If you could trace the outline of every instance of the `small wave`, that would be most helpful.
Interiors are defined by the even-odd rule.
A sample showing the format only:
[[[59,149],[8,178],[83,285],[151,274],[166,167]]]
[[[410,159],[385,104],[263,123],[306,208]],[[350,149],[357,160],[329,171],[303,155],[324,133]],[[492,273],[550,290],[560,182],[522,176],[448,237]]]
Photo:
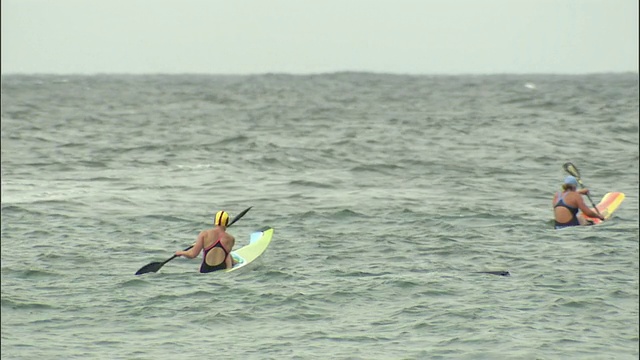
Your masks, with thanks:
[[[119,178],[113,178],[102,176],[97,176],[99,177],[89,178],[88,177],[87,181],[92,182],[107,182],[109,183],[114,182],[120,180]]]
[[[77,148],[81,149],[88,145],[86,143],[72,142],[68,142],[58,146],[58,148],[69,148],[73,149]]]
[[[345,270],[339,269],[341,270],[336,270],[330,271],[337,277],[348,277],[363,278],[376,277],[380,277],[393,274],[393,273],[384,271],[380,272],[369,272],[362,270]]]
[[[187,297],[195,299],[199,298],[210,299],[214,298],[219,292],[220,291],[214,291],[196,290],[196,291],[189,293],[185,294]]]
[[[147,284],[148,284],[148,280],[147,282],[144,278],[137,277],[137,278],[127,280],[120,284],[120,287],[127,288],[138,288]]]
[[[99,340],[101,341],[97,341],[93,342],[93,344],[101,347],[107,347],[126,343],[125,341],[113,340]]]
[[[390,280],[392,281],[387,281],[388,285],[402,289],[418,288],[422,286],[422,284],[415,281],[405,280]]]
[[[149,300],[150,303],[158,302],[162,302],[165,300],[169,301],[167,302],[172,302],[172,300],[180,299],[184,297],[184,295],[178,294],[162,294],[151,297]]]
[[[51,231],[39,229],[35,229],[30,231],[24,232],[21,236],[25,238],[29,238],[33,239],[38,238],[47,238],[51,237],[52,233]]]
[[[217,142],[217,145],[221,145],[232,144],[236,145],[240,143],[245,143],[249,141],[251,139],[248,137],[243,135],[239,135],[239,136],[228,137]]]
[[[92,161],[82,160],[84,161],[80,161],[79,164],[89,168],[107,168],[108,166],[108,164],[106,162],[102,161],[90,160]]]
[[[11,204],[7,205],[6,202],[2,202],[1,207],[2,214],[3,216],[7,215],[22,214],[27,214],[31,215],[40,216],[44,215],[44,213],[39,211],[31,210],[25,208],[14,204]]]
[[[404,308],[400,310],[395,312],[393,315],[394,317],[398,316],[402,316],[406,314],[423,314],[430,309],[427,305],[423,305],[419,304],[421,305],[416,305]]]
[[[276,279],[283,282],[287,281],[298,280],[300,280],[299,279],[290,273],[270,268],[264,273],[262,275],[263,278],[272,280]]]
[[[35,310],[54,309],[55,307],[51,305],[39,302],[32,302],[20,300],[10,299],[3,297],[0,300],[0,304],[2,307],[6,307],[18,310]]]
[[[501,102],[501,104],[507,105],[510,104],[519,104],[528,103],[534,100],[536,100],[535,99],[529,96],[525,96],[527,97],[523,97],[511,98]]]
[[[356,166],[350,169],[350,171],[358,173],[363,172],[372,172],[386,174],[393,174],[395,171],[403,169],[403,167],[395,164],[379,163],[381,164],[374,164],[362,165]]]
[[[355,211],[348,209],[342,209],[342,210],[335,212],[333,215],[334,218],[342,219],[349,218],[360,217],[364,217],[364,215]]]
[[[81,203],[80,202],[68,200],[50,199],[43,199],[41,200],[37,200],[33,202],[34,204],[53,205],[59,206],[65,208],[63,207],[76,206],[81,206],[85,205]],[[46,196],[50,193],[45,193]]]
[[[31,279],[54,278],[58,279],[60,275],[57,273],[49,270],[29,269],[13,269],[5,267],[2,274],[3,278],[5,277],[9,277],[23,279]]]
[[[146,219],[155,220],[159,220],[162,222],[176,222],[183,223],[188,221],[186,219],[174,216],[168,215],[163,215],[154,214],[150,215],[140,216],[134,218],[133,220],[134,222],[141,221],[145,222]]]
[[[183,165],[181,164],[175,165],[178,170],[183,170],[185,169],[190,170],[194,170],[209,169],[218,167],[218,165],[213,164],[209,163],[211,164],[195,164]]]
[[[553,307],[563,307],[578,308],[582,308],[589,307],[593,303],[589,301],[573,300],[566,300],[562,298],[561,299],[557,299],[554,304]]]
[[[306,200],[313,199],[316,197],[306,195],[305,193],[293,193],[288,196],[284,197],[288,199],[299,200]],[[265,199],[260,199],[263,200],[271,200],[271,198],[263,198]]]
[[[252,164],[259,165],[260,169],[264,169],[266,164],[269,167],[280,166],[285,167],[289,167],[289,165],[282,161],[281,158],[270,156],[261,156],[260,158],[247,160],[248,162]]]
[[[289,185],[307,187],[329,189],[335,188],[335,186],[333,185],[311,181],[301,180],[296,180],[289,182]]]
[[[204,102],[221,105],[231,105],[239,102],[230,97],[226,96],[222,94],[207,94],[203,96],[201,100]]]

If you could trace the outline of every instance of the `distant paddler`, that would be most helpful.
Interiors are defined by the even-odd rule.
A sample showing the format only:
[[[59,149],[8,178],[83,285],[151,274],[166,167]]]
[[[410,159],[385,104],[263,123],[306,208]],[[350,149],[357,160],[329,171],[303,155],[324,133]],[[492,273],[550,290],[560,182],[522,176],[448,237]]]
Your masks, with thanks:
[[[230,234],[225,231],[229,223],[229,216],[227,212],[223,211],[218,211],[215,216],[214,221],[214,228],[204,230],[200,232],[194,245],[188,251],[180,250],[175,252],[175,256],[183,256],[189,258],[196,258],[202,250],[203,252],[203,260],[200,269],[200,273],[205,273],[232,268],[234,261],[231,255],[232,248],[235,244],[235,238]]]
[[[560,229],[568,227],[584,225],[591,225],[591,223],[585,220],[582,214],[604,220],[602,215],[587,207],[582,197],[589,194],[589,190],[585,188],[577,190],[578,184],[577,178],[569,174],[564,180],[562,187],[563,191],[555,193],[553,200],[553,207],[555,218],[555,229]]]

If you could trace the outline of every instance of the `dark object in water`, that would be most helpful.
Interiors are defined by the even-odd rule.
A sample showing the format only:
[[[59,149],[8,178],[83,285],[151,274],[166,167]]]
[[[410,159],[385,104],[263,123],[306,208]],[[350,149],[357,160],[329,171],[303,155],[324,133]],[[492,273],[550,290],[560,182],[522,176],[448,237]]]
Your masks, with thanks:
[[[510,273],[507,271],[481,271],[476,273],[483,273],[495,275],[504,276],[510,276]]]

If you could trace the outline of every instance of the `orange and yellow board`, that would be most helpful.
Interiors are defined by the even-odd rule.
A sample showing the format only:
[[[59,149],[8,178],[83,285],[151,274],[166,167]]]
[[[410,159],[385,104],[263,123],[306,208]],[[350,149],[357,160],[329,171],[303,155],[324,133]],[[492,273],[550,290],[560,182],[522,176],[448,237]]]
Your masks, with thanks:
[[[605,194],[602,199],[596,206],[598,210],[607,221],[610,218],[616,209],[618,208],[625,198],[625,194],[620,192],[610,192]],[[603,221],[598,218],[590,217],[583,214],[582,215],[585,219],[591,221],[595,224],[599,224]]]

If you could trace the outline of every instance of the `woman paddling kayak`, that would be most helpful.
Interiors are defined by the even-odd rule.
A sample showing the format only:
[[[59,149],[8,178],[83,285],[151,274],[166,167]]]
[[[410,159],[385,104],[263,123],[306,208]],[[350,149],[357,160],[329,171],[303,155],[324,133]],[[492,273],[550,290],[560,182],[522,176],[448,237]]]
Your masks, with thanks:
[[[235,244],[235,238],[230,234],[226,232],[229,221],[229,215],[224,211],[219,211],[216,215],[214,221],[214,228],[210,229],[204,230],[198,235],[197,240],[193,247],[187,251],[180,250],[175,252],[175,256],[183,256],[189,258],[195,258],[203,250],[203,260],[200,269],[200,273],[205,273],[232,268],[234,263],[231,253],[232,249]]]
[[[583,218],[582,214],[586,214],[587,216],[594,217],[604,220],[602,216],[596,212],[588,208],[581,195],[587,195],[590,191],[586,189],[577,190],[578,182],[574,176],[570,175],[566,177],[562,186],[563,191],[555,193],[553,200],[553,205],[555,220],[555,229],[560,229],[568,227],[583,225],[592,225]],[[583,213],[578,214],[579,210]]]

